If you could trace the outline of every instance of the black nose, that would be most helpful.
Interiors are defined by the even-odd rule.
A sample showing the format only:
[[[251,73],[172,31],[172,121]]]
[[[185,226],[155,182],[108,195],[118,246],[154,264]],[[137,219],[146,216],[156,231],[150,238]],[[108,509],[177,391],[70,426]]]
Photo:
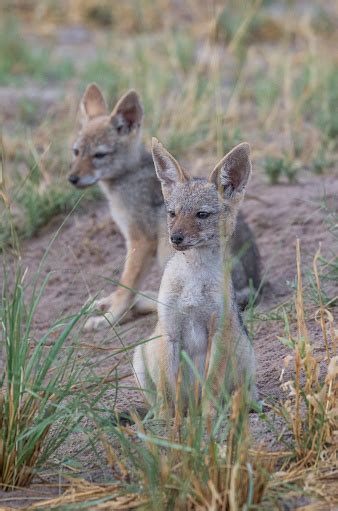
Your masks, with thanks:
[[[171,236],[171,242],[176,245],[180,245],[183,241],[184,239],[184,235],[183,237],[182,233],[176,233],[172,235]]]
[[[68,178],[69,182],[75,185],[79,180],[79,177],[75,175],[70,175]]]

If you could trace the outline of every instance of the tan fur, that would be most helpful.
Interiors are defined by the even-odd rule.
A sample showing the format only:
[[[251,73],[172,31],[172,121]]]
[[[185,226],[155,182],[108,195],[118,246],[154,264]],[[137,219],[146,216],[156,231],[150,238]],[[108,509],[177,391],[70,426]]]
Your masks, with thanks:
[[[208,181],[189,178],[186,172],[182,173],[180,166],[155,139],[153,143],[153,154],[156,171],[161,182],[163,194],[166,199],[169,236],[176,253],[167,264],[161,282],[158,305],[158,324],[150,342],[136,347],[133,363],[136,378],[150,403],[161,402],[161,415],[166,406],[173,412],[176,390],[176,385],[182,350],[187,353],[199,373],[218,400],[238,386],[248,383],[250,400],[258,399],[255,384],[255,360],[253,348],[242,323],[234,297],[231,274],[230,255],[230,244],[238,212],[251,172],[248,144],[241,144],[233,149],[215,168]],[[191,368],[184,366],[185,383],[182,389],[184,408],[188,405],[190,396],[194,394],[195,378]],[[204,413],[208,412],[210,403],[203,402]],[[207,364],[208,348],[210,348],[210,358]]]
[[[136,299],[137,292],[149,268],[150,263],[155,253],[161,266],[171,256],[172,250],[167,240],[165,211],[160,184],[156,176],[151,155],[141,143],[141,128],[143,112],[138,94],[132,90],[125,94],[110,113],[98,85],[92,84],[87,87],[80,105],[81,119],[81,128],[73,147],[73,159],[69,176],[70,182],[79,189],[98,183],[108,201],[112,218],[125,238],[127,251],[125,266],[120,280],[121,285],[116,292],[107,297],[96,302],[96,307],[107,313],[107,320],[117,322],[134,304],[141,313],[156,310],[154,300]],[[237,266],[239,277],[234,282],[240,282],[238,289],[247,297],[248,279],[255,277],[254,286],[258,285],[259,254],[252,240],[252,233],[242,219],[237,233],[242,241],[238,243],[238,237],[233,238],[234,252],[240,251],[243,243],[250,242],[247,260],[252,262],[250,273],[246,274],[245,254]],[[185,172],[168,152],[163,152],[161,157],[170,162],[171,166],[179,168],[180,181],[187,179]],[[90,329],[108,324],[104,316],[89,318],[85,328]]]

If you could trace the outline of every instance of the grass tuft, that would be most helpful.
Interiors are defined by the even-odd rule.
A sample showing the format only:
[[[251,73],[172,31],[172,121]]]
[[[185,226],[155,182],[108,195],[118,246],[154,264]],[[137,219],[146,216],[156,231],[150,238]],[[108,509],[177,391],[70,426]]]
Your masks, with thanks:
[[[74,366],[75,347],[72,343],[66,347],[78,323],[85,313],[85,308],[72,317],[61,320],[52,325],[40,339],[34,340],[33,322],[41,296],[48,281],[48,276],[39,288],[34,288],[32,296],[27,304],[26,294],[25,275],[17,265],[13,283],[9,279],[9,275],[4,267],[4,282],[2,292],[1,323],[1,349],[5,362],[0,384],[0,485],[6,490],[28,485],[37,469],[41,467],[74,428],[82,417],[79,411],[79,397],[71,391],[79,375],[79,368]],[[53,426],[53,435],[47,436]]]
[[[270,184],[277,184],[282,177],[286,177],[289,183],[295,183],[298,169],[295,163],[288,157],[283,157],[267,156],[264,161],[263,166],[265,172],[269,180]]]
[[[290,332],[286,343],[293,348],[293,356],[288,355],[286,362],[287,366],[292,360],[294,367],[294,379],[283,383],[283,388],[289,392],[289,396],[281,409],[283,415],[293,434],[291,447],[294,451],[297,463],[303,466],[316,466],[321,458],[333,457],[335,449],[335,428],[337,417],[337,410],[336,405],[338,386],[337,388],[338,363],[335,327],[333,317],[329,310],[321,303],[314,317],[320,326],[325,350],[324,362],[325,366],[325,377],[320,379],[320,359],[314,355],[310,336],[305,318],[305,314],[301,268],[300,244],[298,240],[297,245],[297,281],[296,304],[297,336],[292,336]],[[313,263],[313,270],[319,296],[321,296],[321,288],[318,269],[318,260],[321,254],[318,250]]]

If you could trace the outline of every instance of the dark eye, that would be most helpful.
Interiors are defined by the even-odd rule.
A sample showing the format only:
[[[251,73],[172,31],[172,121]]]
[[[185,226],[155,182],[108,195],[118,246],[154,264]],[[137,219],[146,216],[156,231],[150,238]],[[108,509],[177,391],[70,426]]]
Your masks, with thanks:
[[[94,158],[99,159],[100,159],[104,158],[107,154],[108,153],[98,152],[94,154]]]
[[[175,211],[171,210],[169,210],[168,213],[169,217],[174,218],[175,216]]]
[[[201,212],[197,212],[196,216],[198,217],[196,218],[204,219],[208,218],[210,215],[210,213],[209,212],[199,211]]]
[[[74,148],[72,149],[73,153],[74,156],[78,156],[79,154],[79,150],[76,148]]]

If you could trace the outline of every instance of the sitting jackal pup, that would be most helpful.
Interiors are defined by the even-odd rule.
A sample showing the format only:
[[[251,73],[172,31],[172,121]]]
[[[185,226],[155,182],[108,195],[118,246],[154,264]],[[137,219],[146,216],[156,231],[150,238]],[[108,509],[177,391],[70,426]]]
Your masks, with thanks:
[[[239,144],[220,161],[207,179],[192,178],[157,140],[153,138],[153,157],[157,174],[161,184],[166,207],[170,243],[175,250],[175,254],[166,265],[161,283],[158,301],[158,321],[153,340],[136,348],[133,362],[136,379],[141,388],[156,391],[157,398],[173,406],[180,361],[180,351],[185,350],[201,376],[205,376],[216,398],[221,396],[222,388],[229,392],[246,381],[249,385],[249,398],[254,401],[258,398],[255,383],[255,361],[254,350],[241,320],[235,298],[230,271],[230,242],[236,223],[236,219],[251,172],[250,149],[247,143]],[[186,407],[189,394],[194,394],[193,371],[187,370],[188,385],[183,385],[183,397]],[[147,399],[151,402],[151,393],[145,392]],[[210,358],[206,365],[207,354]]]
[[[135,294],[148,271],[151,264],[153,255],[157,254],[161,266],[169,258],[171,251],[166,234],[166,217],[160,185],[155,173],[152,157],[141,142],[141,125],[143,117],[143,110],[136,92],[131,90],[120,99],[110,114],[100,90],[94,83],[87,87],[81,102],[81,129],[73,146],[73,160],[68,180],[78,188],[88,187],[98,182],[109,203],[111,215],[126,240],[127,254],[124,267],[120,281],[121,285],[113,294],[95,303],[102,311],[106,311],[109,321],[116,321],[129,309],[135,300]],[[234,283],[239,300],[243,302],[248,295],[248,287],[250,278],[256,290],[260,284],[259,262],[259,253],[248,225],[239,217],[232,243],[232,254],[242,253],[234,269]],[[137,299],[136,306],[141,313],[156,310],[156,302],[145,299]],[[104,316],[89,318],[86,325],[87,329],[96,328],[108,324]]]

